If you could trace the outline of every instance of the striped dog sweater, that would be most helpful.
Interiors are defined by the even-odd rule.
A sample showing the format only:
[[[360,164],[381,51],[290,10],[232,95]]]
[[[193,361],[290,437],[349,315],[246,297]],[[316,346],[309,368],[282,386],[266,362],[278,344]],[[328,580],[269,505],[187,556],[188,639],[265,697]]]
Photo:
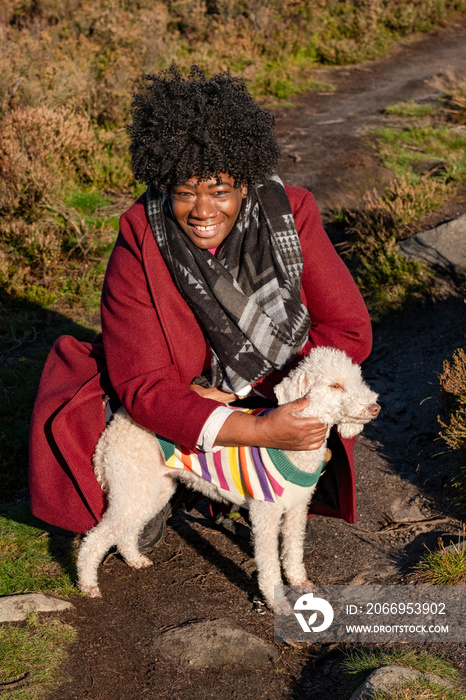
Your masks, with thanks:
[[[278,503],[282,498],[288,483],[307,488],[314,486],[319,479],[324,463],[323,461],[315,473],[304,472],[293,465],[284,451],[272,448],[246,447],[226,447],[214,452],[197,454],[156,434],[167,466],[172,468],[186,470],[191,472],[225,491],[238,494],[245,499],[249,497],[256,500]],[[261,411],[253,410],[257,414]]]

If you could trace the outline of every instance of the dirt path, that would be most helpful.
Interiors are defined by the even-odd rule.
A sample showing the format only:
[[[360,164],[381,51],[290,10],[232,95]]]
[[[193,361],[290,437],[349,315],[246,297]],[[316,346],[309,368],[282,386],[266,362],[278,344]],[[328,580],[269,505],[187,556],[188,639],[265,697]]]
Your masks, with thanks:
[[[277,111],[277,131],[282,147],[280,174],[287,183],[306,187],[313,192],[321,211],[344,206],[356,206],[362,193],[377,182],[391,177],[391,173],[379,165],[367,143],[366,136],[368,130],[386,123],[389,119],[383,112],[387,106],[410,99],[429,101],[440,93],[428,83],[436,76],[445,74],[450,70],[464,72],[466,68],[466,20],[435,31],[418,41],[398,45],[389,57],[367,64],[339,69],[321,70],[317,77],[334,85],[337,90],[333,93],[312,93],[296,99],[294,109]]]
[[[298,650],[281,646],[279,659],[260,671],[226,666],[221,670],[201,671],[178,665],[153,647],[156,632],[192,620],[223,618],[268,641],[273,641],[273,616],[269,613],[261,617],[254,613],[251,600],[256,590],[250,545],[212,528],[204,512],[195,511],[172,518],[165,544],[153,553],[154,569],[133,571],[112,555],[101,568],[102,600],[77,600],[75,612],[62,616],[78,628],[79,636],[68,667],[73,681],[56,692],[53,700],[106,700],[238,698],[296,698],[348,700],[348,683],[339,672],[340,649],[312,646]],[[355,527],[329,518],[315,518],[312,525],[317,544],[307,555],[308,570],[319,583],[400,583],[406,580],[410,563],[425,551],[424,544],[433,547],[439,535],[456,531],[454,519],[463,515],[448,501],[446,487],[451,467],[437,438],[437,378],[444,358],[460,344],[463,304],[453,287],[443,300],[413,308],[375,329],[374,352],[365,369],[366,377],[380,394],[384,412],[356,443],[359,520]],[[367,66],[328,72],[328,78],[338,87],[334,95],[307,95],[297,100],[295,109],[278,114],[278,130],[284,149],[282,173],[286,181],[313,189],[322,210],[355,202],[364,189],[384,173],[363,141],[365,130],[384,119],[380,112],[389,104],[412,97],[426,99],[434,93],[426,81],[435,74],[466,66],[466,20],[399,48],[390,57]],[[444,643],[440,650],[465,668],[463,648]],[[388,515],[396,523],[390,531],[378,532]],[[460,200],[455,207],[464,210]]]

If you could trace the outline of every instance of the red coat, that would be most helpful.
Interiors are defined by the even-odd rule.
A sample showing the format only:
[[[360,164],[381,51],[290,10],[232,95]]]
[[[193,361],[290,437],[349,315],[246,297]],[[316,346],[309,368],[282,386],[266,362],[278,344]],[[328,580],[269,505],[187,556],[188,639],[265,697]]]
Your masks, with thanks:
[[[91,459],[97,441],[105,425],[104,397],[112,388],[134,421],[193,450],[206,419],[219,404],[188,389],[192,379],[201,373],[207,358],[206,342],[191,310],[176,288],[159,252],[145,214],[142,197],[121,218],[119,235],[109,263],[102,295],[102,332],[92,344],[82,343],[69,336],[60,337],[54,345],[44,368],[33,413],[30,434],[30,488],[33,514],[47,522],[77,532],[86,532],[101,518],[105,505],[104,495],[93,473]],[[349,273],[323,230],[314,197],[301,187],[286,187],[303,251],[302,299],[309,310],[312,322],[309,341],[301,353],[306,354],[315,345],[331,346],[344,350],[359,364],[369,354],[371,343],[370,321],[364,302]],[[352,441],[344,440],[343,458],[339,470],[339,506],[335,508],[314,504],[311,511],[342,517],[353,523],[356,515]],[[256,383],[266,395],[272,396],[272,387],[280,378],[279,371]]]

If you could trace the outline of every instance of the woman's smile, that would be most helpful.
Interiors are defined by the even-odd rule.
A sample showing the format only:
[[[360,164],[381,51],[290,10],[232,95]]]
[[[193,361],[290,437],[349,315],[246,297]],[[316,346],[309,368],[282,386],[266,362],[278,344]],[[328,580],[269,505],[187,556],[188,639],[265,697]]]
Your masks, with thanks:
[[[207,249],[219,246],[231,231],[239,215],[243,199],[247,196],[247,187],[243,185],[237,188],[233,179],[226,173],[221,173],[216,177],[205,180],[195,177],[191,178],[181,185],[176,186],[171,193],[171,203],[173,214],[179,226],[192,242],[199,248]]]
[[[191,223],[190,225],[193,230],[199,237],[204,238],[209,238],[216,235],[221,223],[205,226],[199,224]]]

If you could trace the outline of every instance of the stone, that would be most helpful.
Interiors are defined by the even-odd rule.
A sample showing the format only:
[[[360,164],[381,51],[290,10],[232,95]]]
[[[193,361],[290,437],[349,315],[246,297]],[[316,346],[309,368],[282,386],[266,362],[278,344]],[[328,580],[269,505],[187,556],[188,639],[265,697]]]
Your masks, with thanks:
[[[56,612],[69,609],[75,607],[67,601],[39,593],[31,593],[29,594],[20,594],[0,597],[0,622],[13,622],[25,620],[29,614],[34,611],[41,612]]]
[[[412,170],[416,173],[420,175],[427,176],[433,176],[442,173],[446,172],[447,166],[447,162],[430,159],[431,160],[423,160],[412,163]]]
[[[466,213],[458,218],[440,225],[433,229],[415,235],[400,242],[399,249],[405,257],[416,259],[422,262],[449,269],[466,269]]]
[[[376,694],[389,693],[394,691],[399,688],[405,683],[420,680],[429,681],[448,688],[455,688],[454,683],[432,673],[423,673],[414,669],[397,665],[391,666],[383,666],[373,671],[362,685],[351,695],[350,700],[371,700]]]
[[[420,521],[424,520],[426,516],[422,513],[415,500],[415,499],[408,502],[405,502],[403,498],[399,497],[393,501],[389,508],[389,513],[395,521],[400,522]]]
[[[252,666],[258,666],[269,663],[277,658],[278,652],[274,646],[243,630],[232,625],[226,620],[221,619],[202,622],[187,623],[161,633],[156,634],[155,647],[167,656],[188,664],[193,668],[213,668],[231,664],[238,664]]]
[[[445,547],[445,552],[461,553],[463,551],[462,550],[466,549],[466,541],[460,539],[457,543],[453,543]]]

